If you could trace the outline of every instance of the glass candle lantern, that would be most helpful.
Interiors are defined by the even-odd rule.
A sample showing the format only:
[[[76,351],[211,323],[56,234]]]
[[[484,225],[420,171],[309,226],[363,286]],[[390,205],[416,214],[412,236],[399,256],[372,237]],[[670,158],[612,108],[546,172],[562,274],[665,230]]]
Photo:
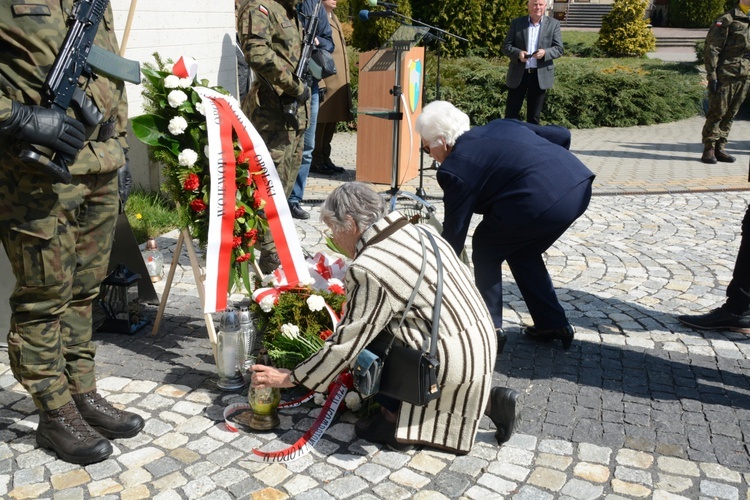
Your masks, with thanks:
[[[217,333],[217,342],[216,359],[219,378],[217,385],[221,390],[228,391],[235,391],[244,388],[244,379],[238,367],[240,340],[240,330],[239,315],[235,309],[229,308],[221,315],[220,327]]]
[[[132,272],[124,264],[118,264],[115,269],[102,283],[99,298],[99,304],[105,314],[105,318],[96,331],[101,332],[134,334],[149,322],[141,317],[140,308],[140,299],[138,291],[138,282],[141,278],[140,274]]]
[[[142,253],[151,282],[157,282],[161,280],[163,276],[164,258],[154,238],[149,238],[146,245],[146,249]]]
[[[261,388],[256,388],[251,386],[248,395],[248,401],[253,413],[247,425],[253,429],[263,431],[272,429],[278,426],[280,422],[277,411],[277,408],[280,401],[280,389],[267,387]],[[259,352],[256,364],[273,366],[269,356],[267,350],[263,348]]]

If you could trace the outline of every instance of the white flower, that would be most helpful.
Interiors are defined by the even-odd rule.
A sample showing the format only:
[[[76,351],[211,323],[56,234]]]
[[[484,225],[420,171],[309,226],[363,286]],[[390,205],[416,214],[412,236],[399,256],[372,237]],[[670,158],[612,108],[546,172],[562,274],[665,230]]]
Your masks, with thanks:
[[[362,400],[359,393],[353,391],[347,393],[345,397],[345,401],[346,407],[353,411],[358,411],[361,407]]]
[[[180,78],[178,83],[179,87],[184,88],[189,88],[191,87],[193,83],[193,79],[188,77],[189,78]]]
[[[186,120],[181,116],[176,116],[171,119],[168,125],[169,132],[173,135],[179,135],[183,133],[187,128],[188,124]]]
[[[175,75],[168,75],[164,80],[164,87],[167,88],[173,89],[178,87],[179,79],[180,78]]]
[[[311,311],[319,311],[324,309],[325,305],[325,301],[323,297],[319,295],[310,295],[306,301],[308,306]]]
[[[273,296],[266,296],[260,301],[259,305],[263,312],[267,313],[271,312],[275,304],[275,300]]]
[[[198,156],[196,152],[190,149],[185,149],[179,154],[178,158],[178,162],[180,166],[191,167],[197,162]]]
[[[196,102],[195,108],[201,115],[205,116],[205,106],[203,102],[202,101],[197,103]]]
[[[299,336],[299,330],[298,326],[289,323],[285,323],[287,324],[282,325],[280,329],[283,336],[291,340],[296,340]]]
[[[204,156],[208,158],[210,157],[210,151],[209,146],[207,143],[204,147]],[[238,189],[238,197],[240,193],[240,192]]]
[[[186,93],[180,90],[172,90],[168,95],[168,102],[171,107],[176,108],[178,107],[188,99],[188,97]]]
[[[321,406],[325,403],[326,399],[326,396],[322,393],[315,393],[314,396],[314,403]]]
[[[304,278],[300,280],[299,284],[302,286],[313,286],[315,283],[315,279],[311,277],[307,278]]]
[[[275,286],[273,285],[278,285],[278,283],[274,274],[266,274],[262,279],[262,287],[266,287],[270,285]]]

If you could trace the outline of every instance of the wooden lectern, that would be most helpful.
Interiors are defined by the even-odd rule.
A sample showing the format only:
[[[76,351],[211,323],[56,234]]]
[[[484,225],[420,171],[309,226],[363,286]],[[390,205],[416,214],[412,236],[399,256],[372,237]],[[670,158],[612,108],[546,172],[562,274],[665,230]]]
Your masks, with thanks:
[[[359,60],[359,90],[358,103],[356,180],[390,185],[396,191],[401,184],[416,177],[419,172],[421,140],[414,127],[414,122],[421,112],[424,68],[424,48],[412,46],[419,41],[426,30],[409,26],[402,26],[391,38],[392,43],[390,47],[362,53]],[[401,28],[411,28],[407,34]],[[399,99],[398,106],[395,99]]]

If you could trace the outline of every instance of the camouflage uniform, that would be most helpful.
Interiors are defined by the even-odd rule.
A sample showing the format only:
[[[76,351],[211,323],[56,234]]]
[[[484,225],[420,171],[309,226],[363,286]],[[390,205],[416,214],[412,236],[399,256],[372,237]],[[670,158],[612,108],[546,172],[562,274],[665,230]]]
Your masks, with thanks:
[[[10,299],[12,314],[8,340],[11,368],[15,377],[32,396],[36,406],[43,411],[57,410],[71,401],[71,394],[81,394],[95,389],[94,357],[95,347],[92,341],[92,304],[106,275],[118,205],[117,169],[125,163],[127,107],[123,83],[100,76],[90,83],[86,92],[104,116],[104,121],[114,120],[114,133],[108,138],[99,135],[99,125],[87,127],[87,141],[74,162],[68,165],[73,177],[72,184],[55,183],[18,159],[18,153],[28,145],[12,137],[0,136],[0,238],[11,263],[17,283]],[[66,23],[75,0],[36,0],[32,5],[17,1],[4,3],[0,13],[0,122],[10,118],[13,101],[29,105],[39,104],[42,85],[68,30]],[[96,45],[111,52],[120,53],[114,31],[112,12],[109,6],[96,35]],[[68,114],[82,120],[72,108]]]
[[[702,133],[703,146],[707,151],[715,147],[719,151],[723,151],[734,118],[748,93],[750,72],[750,19],[739,7],[735,8],[719,17],[710,28],[706,39],[704,59],[708,82],[718,81],[719,87],[715,93],[709,89],[706,120]]]
[[[242,0],[237,14],[238,32],[241,46],[250,67],[254,71],[255,79],[243,103],[243,109],[265,142],[278,171],[286,196],[290,195],[302,161],[303,135],[306,128],[308,114],[307,103],[300,104],[297,115],[299,126],[296,130],[288,128],[285,123],[283,105],[304,94],[305,84],[294,75],[302,50],[302,32],[296,16],[295,5],[299,0]]]

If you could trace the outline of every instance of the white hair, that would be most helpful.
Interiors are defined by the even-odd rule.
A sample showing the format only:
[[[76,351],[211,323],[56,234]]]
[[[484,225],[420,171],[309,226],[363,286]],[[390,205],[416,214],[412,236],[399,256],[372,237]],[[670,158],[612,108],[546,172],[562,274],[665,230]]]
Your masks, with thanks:
[[[453,146],[458,137],[470,129],[470,119],[466,114],[447,101],[434,101],[423,107],[422,111],[416,122],[416,129],[423,139],[429,143],[433,143],[438,139],[442,138],[447,146]]]

